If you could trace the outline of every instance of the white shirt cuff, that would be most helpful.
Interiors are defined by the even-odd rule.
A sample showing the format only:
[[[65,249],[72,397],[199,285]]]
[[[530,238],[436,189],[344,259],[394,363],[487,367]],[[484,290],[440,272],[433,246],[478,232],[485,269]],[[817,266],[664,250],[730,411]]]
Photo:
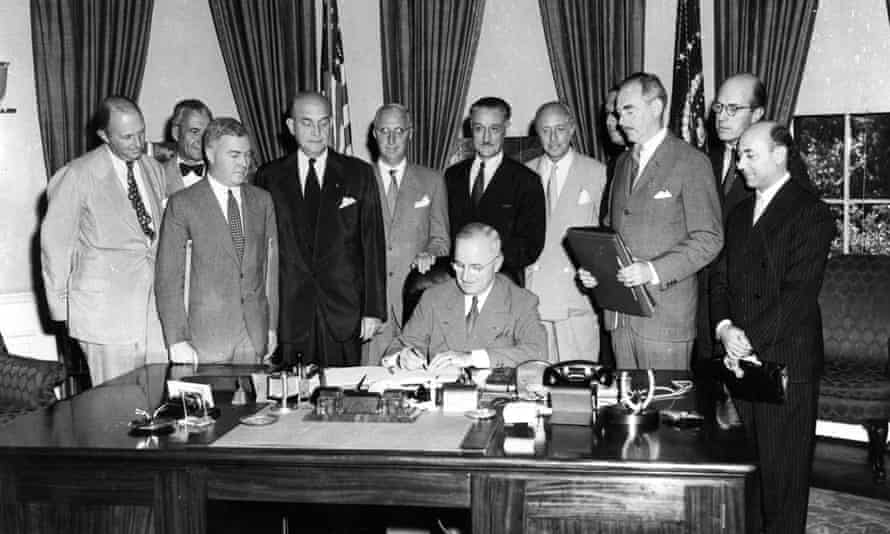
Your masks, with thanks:
[[[646,262],[650,270],[652,277],[650,281],[651,284],[656,285],[660,283],[660,279],[656,270],[652,262],[648,261]]]
[[[490,359],[487,350],[483,349],[471,350],[471,357],[472,367],[479,369],[486,369],[491,367],[490,363]]]
[[[720,332],[725,328],[723,327],[732,326],[732,324],[731,320],[727,319],[722,319],[717,325],[715,329],[715,335],[719,340],[720,336]]]

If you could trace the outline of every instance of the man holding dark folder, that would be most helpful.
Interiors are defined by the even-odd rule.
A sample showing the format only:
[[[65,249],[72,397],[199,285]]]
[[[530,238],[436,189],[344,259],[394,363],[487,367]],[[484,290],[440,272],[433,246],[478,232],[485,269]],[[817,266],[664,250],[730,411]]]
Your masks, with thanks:
[[[614,180],[610,192],[610,211],[605,219],[623,240],[634,260],[630,265],[622,266],[617,275],[618,281],[627,287],[646,285],[654,302],[654,311],[650,317],[630,315],[606,309],[605,318],[606,328],[612,331],[612,342],[618,368],[688,369],[695,332],[695,320],[698,295],[696,273],[716,257],[724,243],[719,201],[710,164],[705,155],[668,132],[661,123],[668,96],[659,79],[652,74],[635,73],[622,82],[617,99],[618,123],[634,147],[620,155],[616,163]],[[584,286],[593,287],[598,281],[582,268],[579,273]]]

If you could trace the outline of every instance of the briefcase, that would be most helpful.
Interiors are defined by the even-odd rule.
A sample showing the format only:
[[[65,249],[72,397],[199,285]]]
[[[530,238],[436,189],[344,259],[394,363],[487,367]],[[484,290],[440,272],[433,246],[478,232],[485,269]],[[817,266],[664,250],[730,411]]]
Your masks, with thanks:
[[[787,366],[784,364],[761,360],[761,366],[741,359],[739,364],[743,372],[742,379],[738,377],[723,364],[723,357],[711,359],[711,369],[715,377],[724,383],[733,398],[754,402],[782,404],[786,396],[788,381]]]

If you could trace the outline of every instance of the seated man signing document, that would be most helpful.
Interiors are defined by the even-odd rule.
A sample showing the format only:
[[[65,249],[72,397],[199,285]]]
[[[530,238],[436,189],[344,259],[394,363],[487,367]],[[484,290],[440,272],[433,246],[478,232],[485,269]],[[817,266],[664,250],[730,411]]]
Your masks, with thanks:
[[[457,280],[442,283],[426,290],[403,331],[388,348],[381,365],[409,370],[427,368],[434,370],[449,367],[473,367],[483,369],[502,366],[513,366],[530,359],[547,359],[546,334],[540,322],[537,296],[517,286],[506,276],[497,274],[503,261],[500,237],[495,229],[482,223],[469,223],[456,235],[453,267]]]

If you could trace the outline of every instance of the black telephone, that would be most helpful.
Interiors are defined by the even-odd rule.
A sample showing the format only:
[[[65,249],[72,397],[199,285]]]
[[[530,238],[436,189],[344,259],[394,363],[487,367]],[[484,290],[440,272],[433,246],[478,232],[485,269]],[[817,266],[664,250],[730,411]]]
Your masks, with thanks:
[[[614,370],[595,362],[584,360],[573,360],[552,364],[544,371],[543,382],[545,386],[563,386],[583,388],[589,388],[594,382],[600,385],[607,386],[612,385],[614,378]]]

